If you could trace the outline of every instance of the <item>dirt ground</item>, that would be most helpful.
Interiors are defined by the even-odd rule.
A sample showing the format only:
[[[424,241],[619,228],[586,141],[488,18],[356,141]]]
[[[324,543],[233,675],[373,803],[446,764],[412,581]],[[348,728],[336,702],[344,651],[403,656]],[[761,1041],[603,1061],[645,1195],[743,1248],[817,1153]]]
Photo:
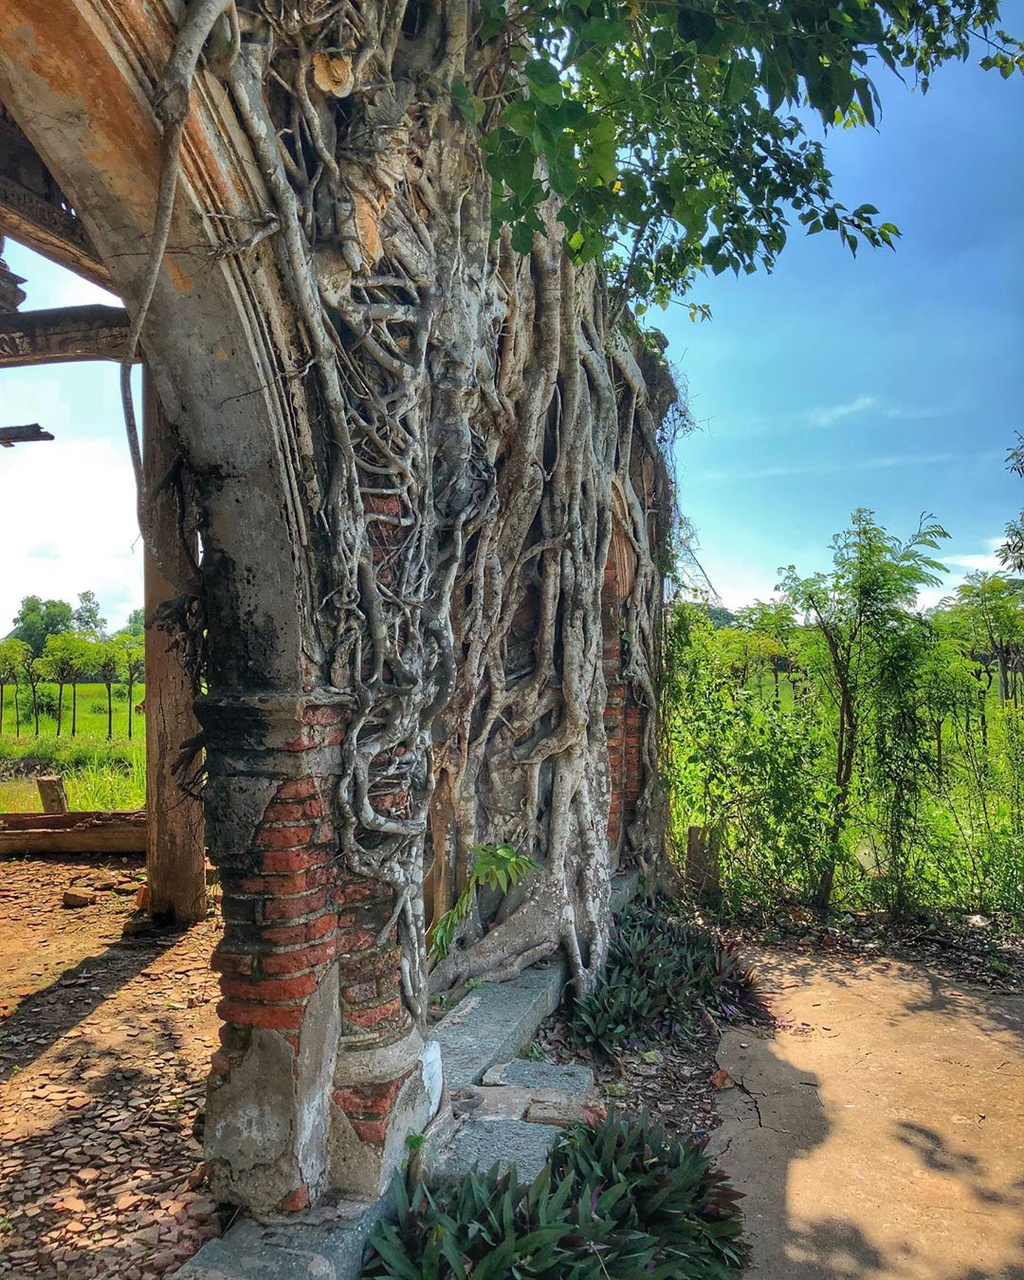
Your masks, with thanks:
[[[154,934],[122,939],[122,925],[134,910],[141,858],[82,859],[20,858],[0,862],[0,1277],[85,1280],[116,1275],[125,1280],[160,1280],[221,1229],[215,1206],[204,1192],[201,1146],[191,1131],[202,1106],[209,1057],[217,1041],[217,983],[208,963],[219,930],[215,918],[183,934]],[[92,885],[96,902],[76,908],[62,906],[64,892],[72,885]]]
[[[730,1083],[718,1096],[724,1124],[713,1135],[711,1151],[745,1197],[746,1234],[752,1245],[750,1275],[761,1280],[1024,1280],[1024,995],[970,986],[929,965],[885,958],[869,962],[858,956],[801,955],[775,947],[749,951],[765,980],[776,1032],[726,1031],[717,1058]]]

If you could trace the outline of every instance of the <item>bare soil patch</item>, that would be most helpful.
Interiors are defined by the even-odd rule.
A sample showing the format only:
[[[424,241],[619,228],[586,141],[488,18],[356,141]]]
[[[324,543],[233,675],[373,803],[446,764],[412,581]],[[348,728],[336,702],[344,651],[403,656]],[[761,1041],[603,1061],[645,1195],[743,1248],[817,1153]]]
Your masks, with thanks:
[[[133,912],[142,858],[99,860],[6,859],[0,865],[0,1149],[0,1277],[88,1280],[115,1275],[125,1280],[161,1280],[221,1229],[215,1205],[203,1191],[202,1149],[192,1130],[202,1106],[209,1058],[217,1043],[217,984],[208,964],[220,927],[214,918],[186,932],[122,938],[122,927]],[[91,905],[71,909],[61,904],[72,885],[86,885],[96,897]]]

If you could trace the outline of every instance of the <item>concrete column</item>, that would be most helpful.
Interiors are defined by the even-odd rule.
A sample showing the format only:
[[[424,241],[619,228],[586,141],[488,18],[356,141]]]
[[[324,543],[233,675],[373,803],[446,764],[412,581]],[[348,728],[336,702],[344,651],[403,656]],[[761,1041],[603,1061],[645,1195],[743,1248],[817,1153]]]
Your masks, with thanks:
[[[440,1101],[440,1075],[402,1004],[400,958],[389,923],[394,895],[377,882],[352,875],[339,861],[335,791],[348,704],[334,691],[294,695],[205,699],[199,709],[207,736],[207,816],[210,852],[221,872],[225,933],[211,963],[221,975],[221,1049],[214,1057],[208,1095],[206,1144],[215,1196],[244,1205],[257,1215],[301,1210],[329,1189],[350,1196],[374,1196],[386,1183],[403,1156],[405,1136],[426,1126]]]
[[[155,922],[185,925],[201,920],[208,913],[203,809],[201,801],[182,790],[174,768],[184,743],[196,737],[200,730],[193,708],[194,693],[179,651],[172,647],[172,637],[156,625],[160,608],[179,595],[179,589],[163,575],[160,565],[180,581],[188,581],[194,574],[182,541],[174,492],[167,490],[150,499],[150,528],[159,552],[159,565],[147,547],[144,554],[145,660],[145,730],[147,755],[146,796],[149,825],[147,857],[150,914]],[[148,371],[144,374],[143,445],[148,491],[153,494],[175,460],[176,447],[162,414]]]

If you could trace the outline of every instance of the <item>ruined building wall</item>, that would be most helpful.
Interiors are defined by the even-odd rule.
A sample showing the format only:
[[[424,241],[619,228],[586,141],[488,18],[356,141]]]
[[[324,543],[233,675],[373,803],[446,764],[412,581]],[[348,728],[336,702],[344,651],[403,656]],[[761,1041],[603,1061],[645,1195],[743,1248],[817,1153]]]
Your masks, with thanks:
[[[612,322],[600,274],[565,255],[555,208],[527,254],[490,232],[490,181],[476,135],[455,107],[450,85],[487,77],[495,50],[475,46],[459,4],[179,4],[170,0],[9,0],[0,36],[0,97],[54,176],[136,326],[199,521],[204,556],[177,599],[197,678],[208,851],[224,882],[224,936],[213,961],[221,976],[222,1047],[213,1061],[206,1135],[216,1195],[261,1212],[299,1209],[329,1189],[373,1195],[401,1157],[405,1135],[430,1121],[442,1094],[436,1047],[425,1043],[429,924],[463,889],[478,845],[508,841],[537,861],[537,871],[498,901],[481,901],[449,954],[428,976],[442,989],[474,975],[502,977],[561,947],[581,992],[597,981],[608,945],[609,879],[619,859],[647,864],[661,841],[655,722],[662,555],[672,505],[657,440],[675,392],[659,354]],[[144,481],[139,521],[148,532]]]

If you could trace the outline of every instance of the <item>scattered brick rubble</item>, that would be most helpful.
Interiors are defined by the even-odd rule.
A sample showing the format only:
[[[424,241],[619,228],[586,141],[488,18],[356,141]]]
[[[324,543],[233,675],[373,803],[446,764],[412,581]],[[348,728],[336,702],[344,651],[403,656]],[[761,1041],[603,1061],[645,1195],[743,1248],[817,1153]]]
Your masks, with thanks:
[[[122,927],[135,905],[141,859],[82,860],[76,863],[28,859],[4,861],[0,890],[0,1116],[0,1276],[15,1280],[88,1279],[113,1276],[126,1280],[161,1280],[221,1229],[215,1206],[205,1193],[201,1147],[193,1132],[202,1105],[209,1060],[217,1039],[217,983],[208,963],[219,929],[214,919],[182,935],[121,938]],[[72,884],[94,894],[94,903],[68,910],[60,904]]]

